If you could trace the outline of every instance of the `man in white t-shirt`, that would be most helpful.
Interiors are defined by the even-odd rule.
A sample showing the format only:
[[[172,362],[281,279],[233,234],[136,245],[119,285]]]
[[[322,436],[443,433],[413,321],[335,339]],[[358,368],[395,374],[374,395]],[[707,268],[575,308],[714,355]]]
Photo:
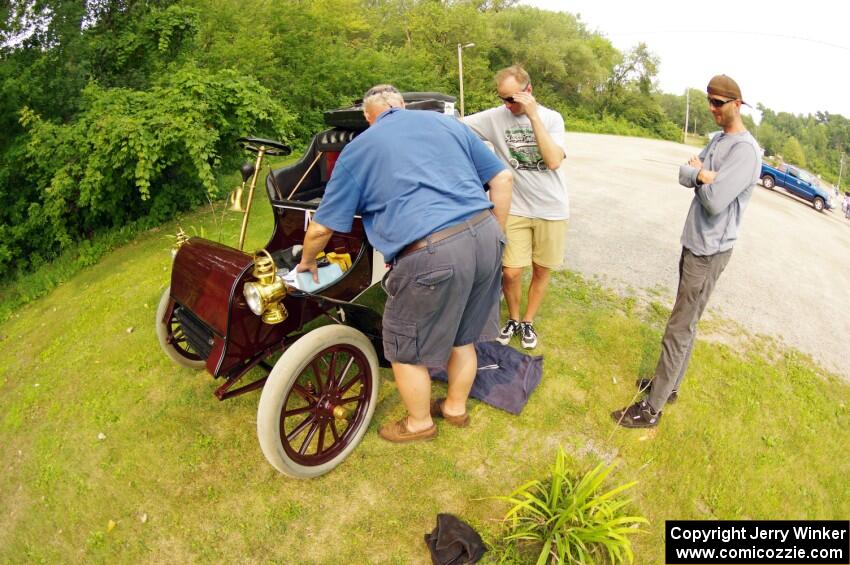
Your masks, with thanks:
[[[463,121],[482,138],[492,143],[498,156],[513,169],[514,187],[509,219],[506,226],[507,246],[503,259],[503,290],[510,316],[501,330],[498,341],[506,346],[514,335],[519,336],[523,347],[530,350],[537,346],[538,337],[533,325],[535,315],[542,302],[549,284],[550,270],[562,264],[565,251],[569,205],[566,189],[558,169],[565,157],[564,124],[562,116],[557,112],[538,104],[532,94],[533,88],[528,73],[518,64],[499,71],[495,77],[498,95],[504,105],[466,117]],[[529,266],[533,268],[525,315],[520,316],[522,270]]]

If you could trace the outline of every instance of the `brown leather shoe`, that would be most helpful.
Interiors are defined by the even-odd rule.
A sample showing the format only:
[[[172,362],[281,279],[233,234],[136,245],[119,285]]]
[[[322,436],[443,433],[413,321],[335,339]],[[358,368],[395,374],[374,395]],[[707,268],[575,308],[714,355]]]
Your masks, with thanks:
[[[435,424],[429,428],[416,432],[409,431],[407,427],[407,416],[398,421],[385,423],[379,427],[378,434],[385,440],[396,443],[402,443],[423,440],[430,440],[437,436],[437,428]]]
[[[461,415],[449,415],[444,413],[444,408],[445,398],[433,399],[430,406],[430,413],[432,417],[442,418],[446,420],[447,423],[457,427],[467,427],[469,424],[470,418],[467,412]]]

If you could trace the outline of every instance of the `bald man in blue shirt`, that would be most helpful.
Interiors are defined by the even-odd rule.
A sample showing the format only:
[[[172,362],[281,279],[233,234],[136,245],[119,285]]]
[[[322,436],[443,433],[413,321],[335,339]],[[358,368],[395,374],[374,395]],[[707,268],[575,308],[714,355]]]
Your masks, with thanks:
[[[317,281],[316,255],[324,249],[334,231],[350,232],[354,214],[361,215],[368,239],[392,267],[383,283],[388,295],[383,321],[384,356],[391,362],[398,389],[409,414],[403,419],[380,426],[379,433],[387,441],[402,442],[431,439],[438,433],[432,415],[462,428],[470,423],[465,404],[478,367],[473,343],[497,337],[504,224],[511,204],[512,174],[470,129],[452,117],[433,112],[405,110],[402,96],[392,85],[378,85],[364,95],[363,110],[370,127],[344,148],[306,235],[299,271],[312,271]],[[431,402],[429,367],[446,367],[449,379],[447,398]]]

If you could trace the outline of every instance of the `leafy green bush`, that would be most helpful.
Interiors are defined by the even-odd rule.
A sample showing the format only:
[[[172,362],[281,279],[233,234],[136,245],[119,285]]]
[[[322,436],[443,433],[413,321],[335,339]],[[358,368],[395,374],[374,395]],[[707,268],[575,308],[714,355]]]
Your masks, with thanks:
[[[509,522],[509,531],[505,539],[508,543],[507,558],[518,551],[517,542],[530,542],[540,551],[536,563],[540,565],[547,563],[632,563],[634,558],[629,537],[641,531],[637,527],[648,522],[644,517],[628,515],[624,508],[631,502],[618,496],[637,483],[631,482],[601,493],[604,481],[615,467],[601,464],[579,479],[574,478],[567,467],[567,454],[560,448],[550,476],[545,481],[533,480],[519,487],[507,497],[497,497],[512,505],[504,519]]]
[[[586,117],[576,116],[570,113],[562,112],[565,120],[565,127],[567,131],[574,132],[580,132],[642,137],[649,138],[657,138],[660,136],[656,132],[647,129],[621,118],[610,115],[606,115],[602,117]]]
[[[232,166],[241,152],[234,141],[241,135],[263,134],[285,139],[292,119],[256,80],[229,69],[212,73],[187,65],[163,78],[161,83],[145,91],[122,88],[103,88],[93,82],[84,89],[80,115],[70,124],[48,122],[25,107],[21,113],[21,122],[29,132],[22,150],[26,167],[14,177],[6,177],[8,205],[0,214],[3,238],[0,242],[0,274],[8,271],[16,259],[18,269],[53,259],[63,249],[102,230],[118,227],[142,217],[155,224],[219,195],[213,172],[221,166]]]

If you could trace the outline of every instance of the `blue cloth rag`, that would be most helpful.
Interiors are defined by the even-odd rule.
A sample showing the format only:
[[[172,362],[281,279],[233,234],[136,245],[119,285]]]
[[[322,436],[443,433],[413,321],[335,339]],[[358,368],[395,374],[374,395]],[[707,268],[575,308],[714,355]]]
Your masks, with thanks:
[[[543,365],[543,356],[534,356],[526,355],[509,346],[503,346],[496,342],[482,342],[475,345],[478,358],[478,371],[469,395],[491,405],[516,415],[520,414],[531,394],[538,385],[542,377]],[[432,380],[447,381],[447,375],[444,369],[429,369]]]

